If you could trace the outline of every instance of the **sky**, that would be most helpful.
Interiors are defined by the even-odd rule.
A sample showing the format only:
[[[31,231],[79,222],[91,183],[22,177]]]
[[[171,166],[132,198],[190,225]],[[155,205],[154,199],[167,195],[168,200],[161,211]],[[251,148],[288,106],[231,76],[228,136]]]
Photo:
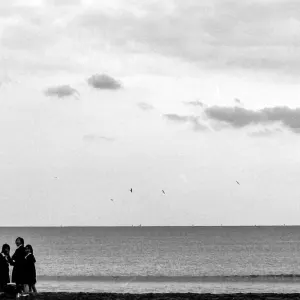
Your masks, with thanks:
[[[299,225],[300,201],[300,84],[300,3],[289,0],[184,0],[26,0],[0,1],[0,197],[1,201],[0,226],[122,226],[141,225],[145,226],[222,225]]]

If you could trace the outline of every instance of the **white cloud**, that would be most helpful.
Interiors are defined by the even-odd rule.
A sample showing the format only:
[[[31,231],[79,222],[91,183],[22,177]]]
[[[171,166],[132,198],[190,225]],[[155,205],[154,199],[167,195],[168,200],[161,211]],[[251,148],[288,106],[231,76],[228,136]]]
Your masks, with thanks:
[[[60,86],[49,87],[47,90],[46,88],[45,92],[44,92],[46,96],[56,96],[59,98],[63,98],[69,96],[76,96],[76,99],[79,95],[79,94],[77,90],[68,85],[62,85]]]
[[[104,74],[95,74],[93,75],[87,79],[87,83],[91,86],[96,89],[115,90],[120,89],[122,86],[120,82],[108,75]]]
[[[139,108],[146,111],[153,110],[154,108],[151,104],[144,102],[139,102],[137,105]]]

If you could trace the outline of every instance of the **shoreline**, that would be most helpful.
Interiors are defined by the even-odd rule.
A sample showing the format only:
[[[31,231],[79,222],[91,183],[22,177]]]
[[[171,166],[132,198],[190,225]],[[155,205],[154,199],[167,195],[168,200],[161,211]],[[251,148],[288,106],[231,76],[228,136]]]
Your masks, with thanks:
[[[251,300],[257,299],[262,300],[267,300],[300,299],[300,293],[292,293],[288,294],[276,293],[244,293],[222,294],[217,294],[205,293],[201,294],[193,293],[146,293],[142,294],[126,293],[87,293],[79,292],[81,293],[65,292],[42,292],[35,295],[30,295],[30,297],[26,297],[26,299],[45,300],[59,299],[62,300],[74,300],[78,299],[83,300],[94,300],[98,299],[107,300],[116,300],[114,299],[123,300],[127,300],[131,299],[138,300],[144,300],[148,299],[159,300],[168,300],[175,299],[179,300],[183,299],[220,300],[242,300],[246,299]],[[9,299],[11,298],[1,294],[0,299]]]

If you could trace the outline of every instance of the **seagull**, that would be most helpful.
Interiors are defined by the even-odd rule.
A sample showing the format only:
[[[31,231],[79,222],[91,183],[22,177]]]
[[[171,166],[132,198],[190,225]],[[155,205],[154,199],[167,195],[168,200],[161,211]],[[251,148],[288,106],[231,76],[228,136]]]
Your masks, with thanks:
[[[133,191],[131,187],[130,191],[132,194]]]
[[[235,182],[239,185],[241,184],[237,181]]]
[[[162,190],[162,193],[165,194],[164,190]]]
[[[109,199],[113,202],[115,200],[111,199]]]
[[[59,179],[56,175],[54,178],[55,179]]]

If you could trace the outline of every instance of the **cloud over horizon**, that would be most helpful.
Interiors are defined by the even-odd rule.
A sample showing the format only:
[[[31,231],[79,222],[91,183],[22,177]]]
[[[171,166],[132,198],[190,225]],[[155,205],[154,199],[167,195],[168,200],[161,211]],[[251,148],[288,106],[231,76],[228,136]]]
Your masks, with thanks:
[[[192,125],[193,126],[193,130],[196,131],[207,130],[208,128],[207,126],[200,122],[200,117],[198,116],[190,116],[174,114],[164,114],[163,117],[173,122],[182,123],[188,123]]]
[[[193,100],[195,101],[185,101],[184,104],[188,105],[197,106],[204,107],[204,103],[198,100]]]
[[[140,102],[136,104],[138,105],[137,106],[141,109],[146,111],[153,110],[154,108],[152,105],[145,102]]]
[[[115,140],[114,138],[103,136],[92,134],[87,134],[83,136],[83,140],[86,141],[90,142],[95,141],[103,140],[106,141],[111,142]]]
[[[235,103],[241,105],[242,103],[240,99],[236,98],[234,100]]]
[[[80,95],[78,91],[70,86],[71,85],[62,85],[58,86],[50,87],[44,91],[45,95],[48,96],[55,96],[59,98],[62,98],[74,95],[76,98]]]
[[[275,133],[279,133],[283,131],[279,128],[272,129],[264,128],[264,129],[248,133],[249,136],[254,137],[264,137],[274,135]]]
[[[5,85],[8,84],[15,82],[8,76],[6,75],[2,76],[4,77],[0,77],[0,87]]]
[[[110,76],[109,76],[105,74],[95,74],[93,75],[87,79],[88,84],[94,88],[97,89],[113,90],[117,90],[121,88],[122,86],[120,82]]]
[[[297,133],[300,132],[300,108],[293,109],[286,106],[268,107],[258,110],[251,110],[236,106],[232,107],[218,106],[212,106],[205,109],[204,111],[206,115],[209,119],[229,125],[234,128],[242,128],[251,125],[266,124],[279,123],[283,125],[292,131]]]

